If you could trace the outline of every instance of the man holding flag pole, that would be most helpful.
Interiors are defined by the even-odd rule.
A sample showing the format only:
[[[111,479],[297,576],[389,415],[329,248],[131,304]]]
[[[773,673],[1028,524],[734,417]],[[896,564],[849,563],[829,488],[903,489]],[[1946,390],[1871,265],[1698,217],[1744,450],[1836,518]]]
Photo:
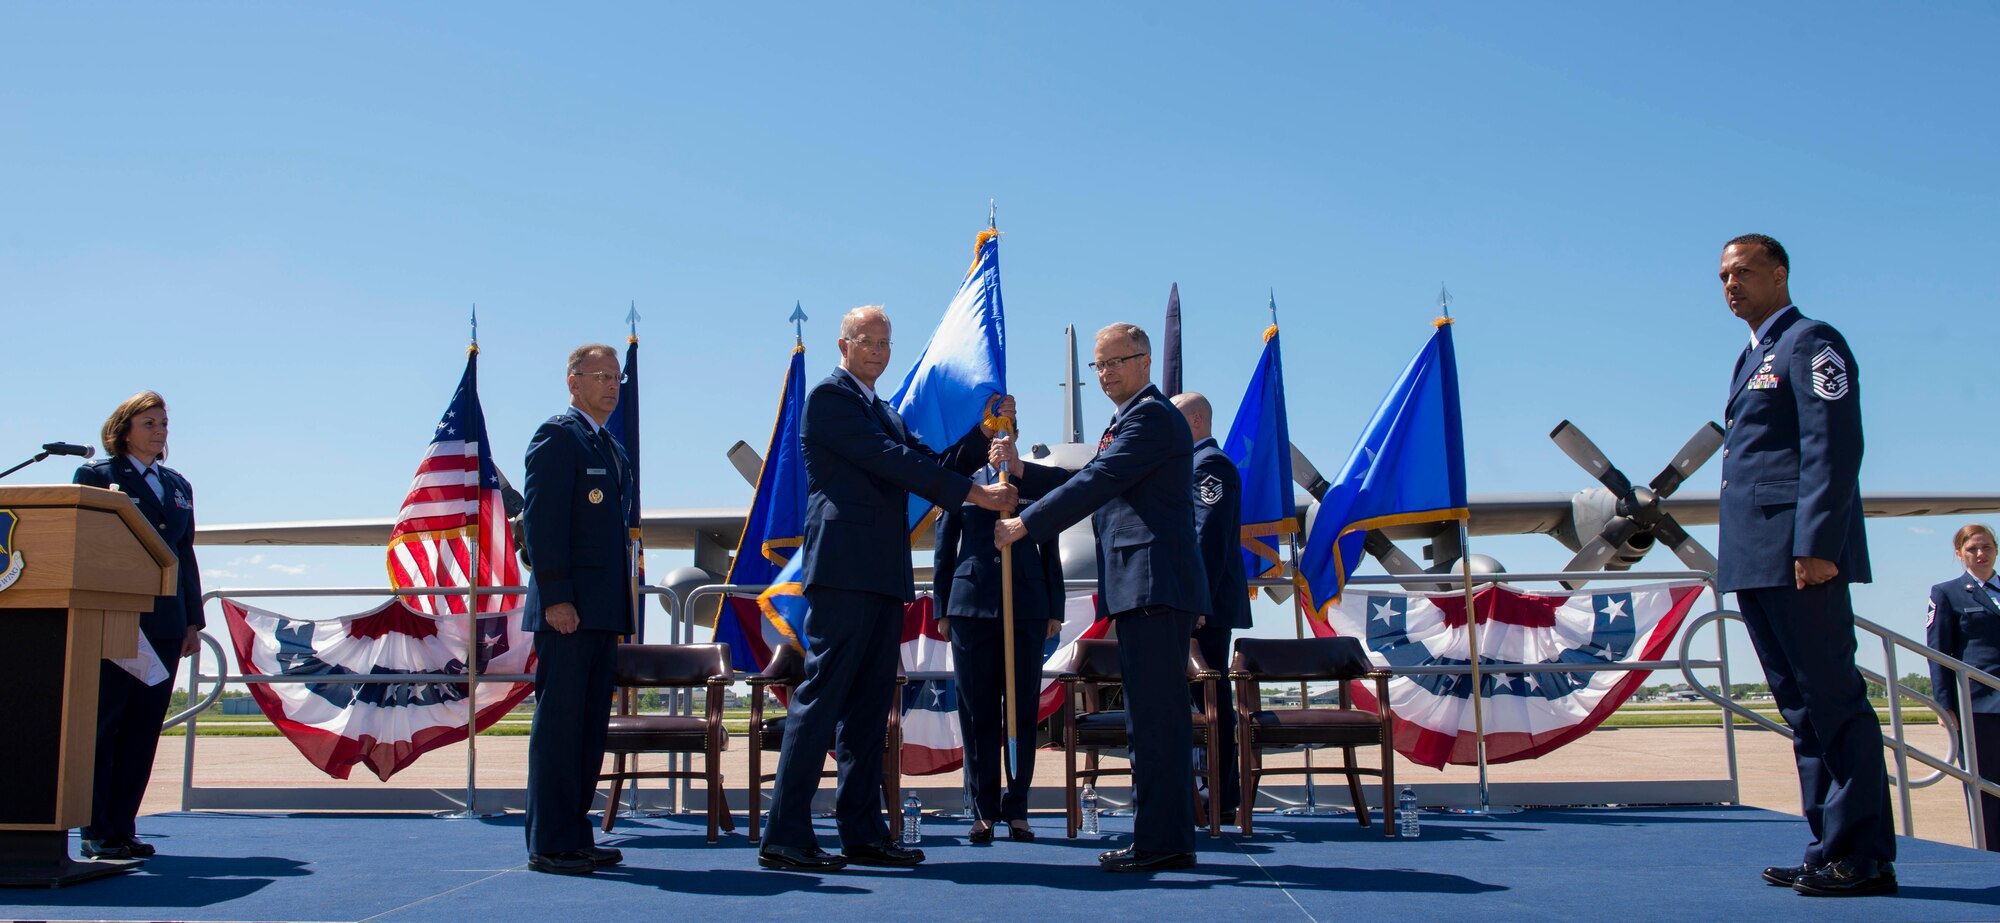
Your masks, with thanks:
[[[975,485],[967,476],[986,462],[992,429],[976,424],[942,454],[927,447],[874,389],[891,355],[890,319],[879,305],[851,309],[840,325],[841,366],[808,394],[801,434],[808,492],[804,543],[794,561],[811,614],[805,621],[806,675],[794,693],[759,864],[768,869],[832,872],[849,864],[912,866],[923,862],[923,852],[893,844],[881,805],[881,754],[899,654],[904,604],[915,599],[908,543],[910,494],[933,504],[968,502],[996,511],[1012,508],[1017,491],[1007,484]],[[820,850],[811,826],[811,803],[829,747],[836,744],[839,769],[835,813],[844,853],[836,857]],[[998,414],[1012,416],[1013,400],[1002,398]]]
[[[1133,765],[1134,839],[1129,847],[1100,855],[1101,868],[1116,872],[1156,872],[1194,866],[1192,735],[1185,668],[1194,620],[1209,613],[1208,584],[1194,533],[1192,437],[1186,421],[1151,382],[1150,341],[1143,329],[1121,322],[1098,331],[1093,366],[1103,390],[1118,408],[1091,462],[1077,472],[1013,461],[1010,466],[1025,488],[1047,491],[1041,499],[996,526],[995,543],[1003,548],[1025,538],[1046,542],[1089,514],[1098,539],[1099,612],[1116,623]]]

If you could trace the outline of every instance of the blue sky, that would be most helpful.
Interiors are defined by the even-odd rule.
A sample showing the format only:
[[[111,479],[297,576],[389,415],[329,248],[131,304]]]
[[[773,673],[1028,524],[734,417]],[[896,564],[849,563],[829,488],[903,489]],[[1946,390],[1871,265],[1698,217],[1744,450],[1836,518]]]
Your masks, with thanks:
[[[468,307],[480,305],[483,399],[497,459],[512,474],[535,424],[564,405],[560,359],[573,344],[619,338],[628,301],[642,312],[647,507],[747,504],[749,491],[722,455],[737,438],[762,445],[787,357],[793,301],[808,310],[809,370],[830,368],[838,313],[857,303],[884,302],[898,322],[897,380],[958,284],[990,199],[998,199],[1013,381],[1030,439],[1056,436],[1063,324],[1158,323],[1170,282],[1182,287],[1190,386],[1233,408],[1257,357],[1267,288],[1277,290],[1295,440],[1324,467],[1336,468],[1383,391],[1427,334],[1440,281],[1453,289],[1474,493],[1587,487],[1545,434],[1571,418],[1637,479],[1651,476],[1720,403],[1744,329],[1724,308],[1714,275],[1721,242],[1747,230],[1774,233],[1793,250],[1795,298],[1848,334],[1859,360],[1869,443],[1864,489],[1983,490],[1999,439],[1986,425],[1996,211],[1993,37],[2000,15],[1991,5],[1255,5],[516,5],[326,6],[5,4],[0,54],[0,344],[8,385],[0,454],[25,457],[43,440],[91,441],[108,409],[135,389],[157,388],[173,405],[172,463],[193,479],[206,523],[391,515],[460,371]],[[1916,634],[1927,586],[1954,573],[1947,520],[1874,521],[1877,584],[1857,591],[1863,614]],[[202,561],[210,585],[367,585],[383,578],[379,551],[216,549]],[[1486,543],[1515,571],[1556,567],[1570,554],[1544,537]],[[1289,633],[1288,611],[1260,609],[1260,633]],[[54,461],[10,481],[68,479]],[[1089,394],[1087,430],[1111,409]],[[1714,490],[1712,464],[1687,489]]]

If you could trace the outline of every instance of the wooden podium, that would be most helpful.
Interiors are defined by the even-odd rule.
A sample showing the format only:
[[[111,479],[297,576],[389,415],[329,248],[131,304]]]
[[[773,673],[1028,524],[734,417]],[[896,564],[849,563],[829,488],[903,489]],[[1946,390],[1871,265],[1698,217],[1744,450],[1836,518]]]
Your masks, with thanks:
[[[5,758],[0,758],[0,885],[53,887],[134,869],[140,862],[78,862],[69,857],[68,830],[88,824],[91,810],[100,663],[103,659],[135,656],[140,613],[151,611],[155,597],[176,591],[176,555],[122,492],[75,485],[0,486],[0,551],[0,611],[0,674],[10,688],[14,714],[9,715]]]

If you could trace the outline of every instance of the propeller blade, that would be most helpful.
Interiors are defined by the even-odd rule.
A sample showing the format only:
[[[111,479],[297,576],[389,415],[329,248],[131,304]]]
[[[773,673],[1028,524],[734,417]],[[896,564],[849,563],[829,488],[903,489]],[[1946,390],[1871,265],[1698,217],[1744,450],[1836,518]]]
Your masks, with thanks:
[[[1364,551],[1378,561],[1391,575],[1429,575],[1427,571],[1391,540],[1378,530],[1368,530],[1364,539]],[[1447,591],[1451,588],[1449,584],[1426,583],[1405,583],[1403,588],[1415,592]]]
[[[1292,467],[1295,482],[1316,499],[1322,499],[1331,485],[1294,442],[1290,448]]]
[[[1674,461],[1652,480],[1650,486],[1656,496],[1663,499],[1668,496],[1701,466],[1723,445],[1725,434],[1721,427],[1708,420],[1676,455]]]
[[[1640,528],[1632,518],[1620,516],[1612,519],[1601,533],[1586,543],[1575,557],[1563,567],[1564,571],[1600,571]],[[1564,581],[1564,586],[1572,590],[1582,587],[1588,581]]]
[[[763,461],[758,452],[743,441],[739,440],[726,452],[728,459],[744,479],[754,488],[758,485]]]
[[[1622,474],[1582,431],[1569,421],[1565,419],[1550,433],[1550,437],[1564,453],[1620,498],[1630,495],[1632,486],[1628,478]]]
[[[1694,539],[1671,517],[1667,516],[1653,526],[1653,533],[1674,552],[1690,569],[1710,574],[1717,573],[1718,561],[1707,549]]]

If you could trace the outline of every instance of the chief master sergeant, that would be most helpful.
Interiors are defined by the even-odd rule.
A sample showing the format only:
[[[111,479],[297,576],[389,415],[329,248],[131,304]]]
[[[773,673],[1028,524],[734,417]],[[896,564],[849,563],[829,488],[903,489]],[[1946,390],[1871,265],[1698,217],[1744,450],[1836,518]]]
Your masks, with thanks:
[[[1854,896],[1895,892],[1893,833],[1879,723],[1855,663],[1856,636],[1849,584],[1871,580],[1858,478],[1863,452],[1858,367],[1843,337],[1828,324],[1803,316],[1788,293],[1789,258],[1781,244],[1766,235],[1752,234],[1732,239],[1723,252],[1719,274],[1728,307],[1752,329],[1749,345],[1736,361],[1727,402],[1720,507],[1719,592],[1734,592],[1778,706],[1793,731],[1804,813],[1813,836],[1800,865],[1767,868],[1764,880],[1812,896]]]

